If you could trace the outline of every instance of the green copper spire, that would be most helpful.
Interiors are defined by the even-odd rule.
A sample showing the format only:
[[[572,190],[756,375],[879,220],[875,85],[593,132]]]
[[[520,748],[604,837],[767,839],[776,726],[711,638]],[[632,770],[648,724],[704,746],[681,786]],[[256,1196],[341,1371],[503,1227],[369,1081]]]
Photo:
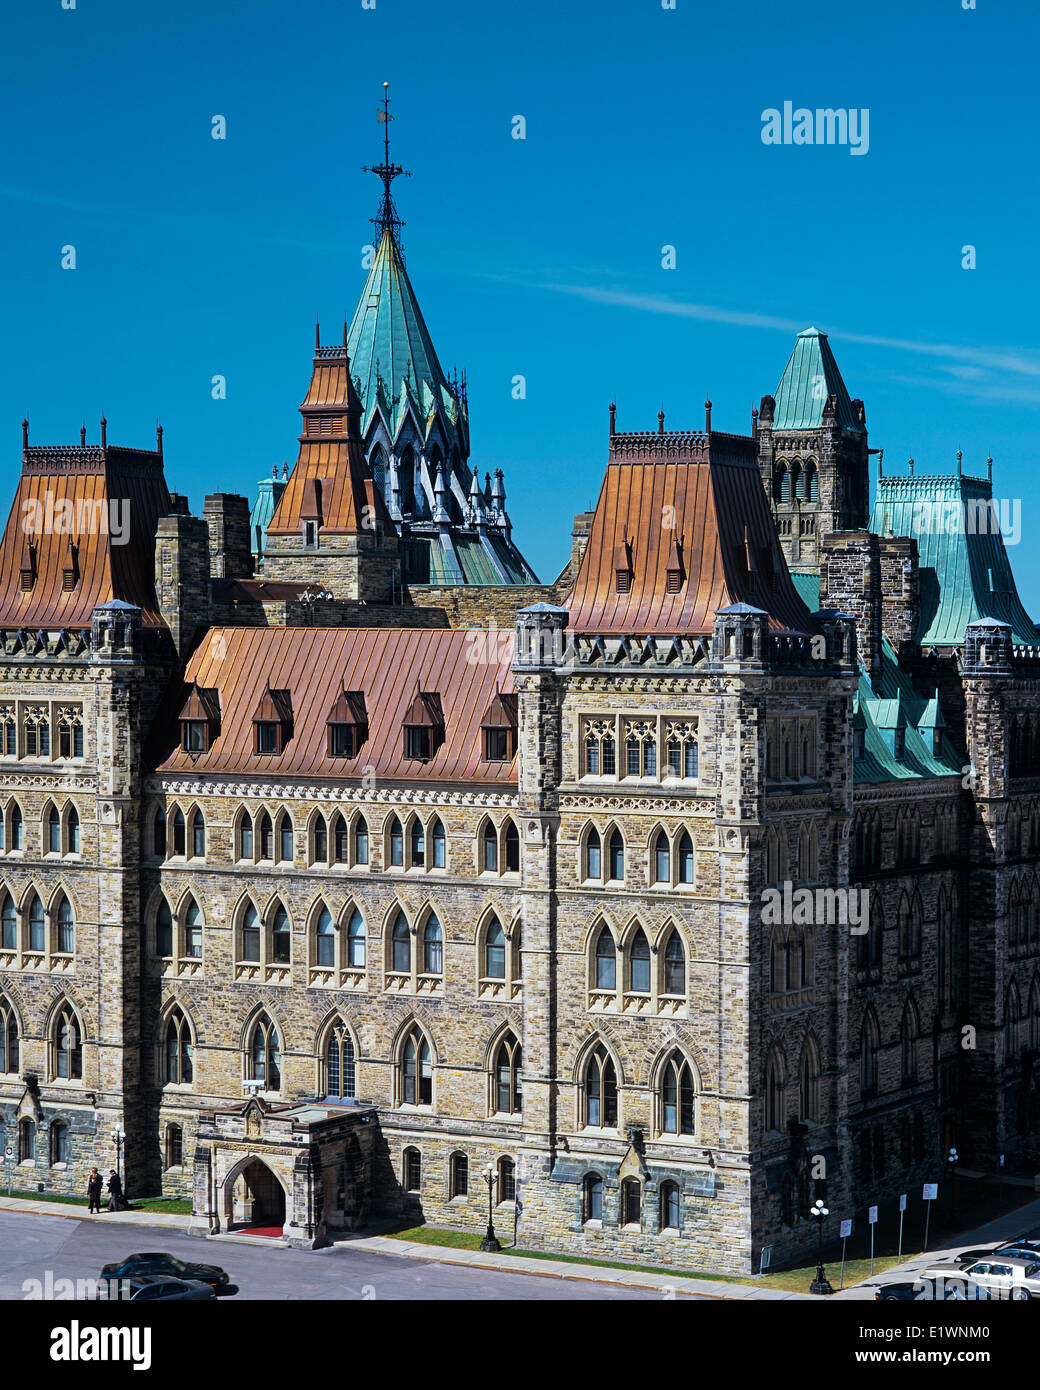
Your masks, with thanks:
[[[856,417],[850,397],[828,342],[827,335],[813,326],[799,334],[775,395],[774,430],[817,428],[822,425],[824,408],[829,395],[837,396],[837,422],[844,428],[861,432],[863,427]]]

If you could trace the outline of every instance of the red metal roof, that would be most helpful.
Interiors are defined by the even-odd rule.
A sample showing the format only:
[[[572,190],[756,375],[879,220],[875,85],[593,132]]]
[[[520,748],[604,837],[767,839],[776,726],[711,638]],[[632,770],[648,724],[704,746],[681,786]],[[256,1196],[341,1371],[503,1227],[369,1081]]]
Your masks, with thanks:
[[[163,771],[357,780],[367,774],[385,782],[516,784],[515,760],[505,764],[484,762],[481,722],[498,688],[504,696],[513,694],[512,643],[494,643],[489,663],[487,633],[456,629],[253,628],[225,627],[210,629],[189,661],[184,680],[220,690],[221,731],[209,750],[193,757],[177,748],[161,763]],[[439,696],[446,737],[428,762],[405,758],[403,725],[418,691]],[[291,691],[294,731],[282,754],[254,754],[253,716],[268,687]],[[363,692],[369,733],[356,758],[332,757],[327,750],[326,723],[345,691]],[[166,753],[179,736],[175,714],[165,720]],[[168,709],[178,711],[186,696],[183,688],[172,693]]]
[[[780,547],[759,475],[754,439],[712,432],[710,436],[694,433],[612,435],[611,452],[581,565],[570,595],[561,602],[570,609],[569,631],[608,634],[709,634],[716,610],[741,601],[769,612],[773,628],[807,631],[809,613],[794,589]],[[676,546],[681,546],[682,581],[677,592],[667,592],[667,570],[676,568]],[[626,592],[619,592],[615,573],[628,559],[632,577]]]

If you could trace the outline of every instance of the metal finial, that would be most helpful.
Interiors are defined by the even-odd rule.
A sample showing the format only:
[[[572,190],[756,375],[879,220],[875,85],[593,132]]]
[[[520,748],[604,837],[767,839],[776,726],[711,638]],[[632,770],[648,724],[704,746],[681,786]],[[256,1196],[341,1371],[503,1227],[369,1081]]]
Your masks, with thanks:
[[[384,125],[384,160],[381,166],[363,166],[363,172],[373,172],[383,182],[383,196],[378,216],[370,220],[378,230],[381,238],[384,232],[389,231],[400,251],[400,230],[404,223],[398,216],[391,192],[391,184],[398,175],[408,177],[412,174],[399,165],[391,163],[389,153],[389,124],[394,118],[389,111],[388,82],[384,82],[383,110],[377,112],[377,121]]]
[[[963,453],[961,450],[957,450],[956,454],[957,464],[957,475],[962,476],[962,463]]]

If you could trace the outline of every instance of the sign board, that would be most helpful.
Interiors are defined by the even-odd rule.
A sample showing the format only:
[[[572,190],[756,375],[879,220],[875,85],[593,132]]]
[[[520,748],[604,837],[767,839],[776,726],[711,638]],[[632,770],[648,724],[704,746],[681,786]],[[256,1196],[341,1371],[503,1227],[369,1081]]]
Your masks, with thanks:
[[[878,1207],[875,1205],[868,1208],[868,1223],[872,1225],[876,1223],[878,1215]]]
[[[772,1245],[767,1245],[762,1248],[760,1256],[760,1273],[765,1271],[771,1264]]]
[[[932,1201],[937,1199],[938,1193],[938,1184],[930,1183],[925,1183],[923,1187],[922,1197],[924,1201]]]
[[[840,1229],[839,1234],[840,1238],[844,1239],[851,1235],[853,1223],[851,1219],[844,1219],[840,1224]]]
[[[899,1206],[898,1208],[900,1212],[905,1212],[907,1203],[907,1194],[904,1193],[899,1195]]]

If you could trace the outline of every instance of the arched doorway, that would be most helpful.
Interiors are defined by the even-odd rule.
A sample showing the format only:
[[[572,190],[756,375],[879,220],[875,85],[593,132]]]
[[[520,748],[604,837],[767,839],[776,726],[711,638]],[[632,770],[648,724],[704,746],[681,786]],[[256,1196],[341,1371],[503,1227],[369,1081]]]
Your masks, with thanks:
[[[251,1158],[234,1175],[230,1175],[225,1185],[226,1218],[229,1229],[262,1227],[277,1228],[284,1226],[286,1215],[285,1192],[279,1180],[269,1167],[259,1158]]]

